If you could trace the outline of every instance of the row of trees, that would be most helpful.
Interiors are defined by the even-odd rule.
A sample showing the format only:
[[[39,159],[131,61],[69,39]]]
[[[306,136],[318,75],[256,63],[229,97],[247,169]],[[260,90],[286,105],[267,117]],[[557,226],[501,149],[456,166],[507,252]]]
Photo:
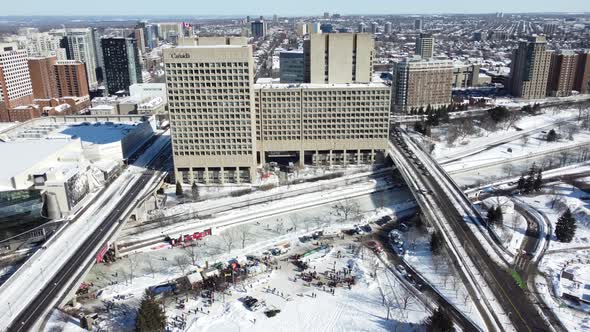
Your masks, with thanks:
[[[526,177],[523,175],[520,177],[517,183],[517,189],[522,192],[526,194],[530,193],[534,191],[539,191],[542,186],[542,169],[536,167],[536,164],[533,163]]]

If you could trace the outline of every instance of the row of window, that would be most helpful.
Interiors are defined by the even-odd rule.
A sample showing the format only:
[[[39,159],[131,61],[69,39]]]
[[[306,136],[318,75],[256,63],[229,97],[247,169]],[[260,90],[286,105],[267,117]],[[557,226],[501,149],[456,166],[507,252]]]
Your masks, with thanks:
[[[166,68],[244,68],[248,69],[248,62],[201,62],[189,63],[183,62],[185,63],[165,63]]]

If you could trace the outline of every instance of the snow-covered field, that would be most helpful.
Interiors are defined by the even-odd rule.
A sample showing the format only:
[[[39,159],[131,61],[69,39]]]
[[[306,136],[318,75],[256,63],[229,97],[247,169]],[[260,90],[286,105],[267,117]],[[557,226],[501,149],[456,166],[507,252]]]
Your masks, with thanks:
[[[269,295],[267,303],[284,308],[285,315],[282,319],[270,318],[267,323],[262,319],[258,319],[255,327],[251,321],[249,313],[237,299],[227,299],[227,303],[222,306],[210,308],[211,314],[198,319],[195,323],[193,330],[209,330],[214,331],[237,328],[232,322],[237,322],[241,329],[250,330],[271,329],[288,330],[298,321],[303,324],[296,310],[302,315],[316,315],[308,324],[315,324],[322,329],[346,330],[346,326],[353,326],[351,322],[340,316],[349,316],[351,312],[363,312],[362,318],[355,317],[359,325],[355,327],[366,326],[366,330],[376,330],[391,329],[397,322],[382,319],[384,307],[380,304],[379,289],[374,280],[371,284],[364,275],[358,290],[354,289],[349,292],[336,293],[337,297],[326,293],[316,298],[294,296],[294,290],[290,291],[294,301],[289,301]],[[172,248],[168,245],[155,245],[150,249],[133,254],[110,265],[95,265],[84,282],[91,285],[91,292],[98,295],[97,299],[85,302],[83,308],[91,312],[102,311],[104,307],[103,301],[114,301],[117,305],[111,314],[114,319],[107,324],[116,330],[120,328],[124,330],[132,326],[134,311],[145,288],[174,279],[182,275],[181,267],[175,262],[177,257],[186,256],[188,252],[181,248]],[[297,238],[316,229],[335,230],[363,221],[356,220],[345,223],[337,223],[337,217],[331,214],[331,205],[329,204],[275,217],[253,221],[247,224],[249,235],[243,250],[241,243],[236,243],[230,252],[219,234],[205,238],[200,243],[195,264],[202,266],[206,261],[210,263],[225,261],[234,257],[242,257],[247,253],[259,253],[280,243],[290,243],[294,250],[303,249]],[[400,213],[409,207],[408,202],[410,195],[405,189],[386,190],[384,202],[380,193],[366,194],[352,200],[359,204],[364,220],[371,221],[385,214]],[[410,310],[399,317],[399,321],[416,323],[420,321],[425,314],[417,308],[414,313]],[[285,284],[284,275],[275,271],[266,282],[275,285]],[[308,301],[313,301],[325,309],[311,308]],[[297,325],[304,329],[316,330],[311,326]],[[355,258],[349,257],[343,264]],[[258,291],[263,292],[260,283]],[[120,300],[122,294],[126,299]],[[348,330],[358,330],[352,327]],[[333,307],[333,311],[326,309]]]

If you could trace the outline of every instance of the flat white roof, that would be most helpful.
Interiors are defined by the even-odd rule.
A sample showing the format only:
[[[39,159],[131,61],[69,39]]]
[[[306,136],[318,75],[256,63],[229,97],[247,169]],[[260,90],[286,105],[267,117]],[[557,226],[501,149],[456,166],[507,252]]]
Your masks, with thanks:
[[[67,145],[72,143],[72,140],[66,139],[56,139],[52,140],[40,140],[22,141],[0,142],[0,155],[11,160],[7,162],[0,163],[0,176],[4,179],[17,175],[43,161],[56,152],[63,148]]]

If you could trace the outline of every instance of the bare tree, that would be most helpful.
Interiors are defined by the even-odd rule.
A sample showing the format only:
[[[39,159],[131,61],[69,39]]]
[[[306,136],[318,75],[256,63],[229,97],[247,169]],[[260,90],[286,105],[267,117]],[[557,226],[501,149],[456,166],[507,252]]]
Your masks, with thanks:
[[[506,126],[505,130],[507,130],[515,124],[520,118],[520,114],[517,114],[519,113],[512,111],[514,112],[510,112],[508,118],[506,122]]]
[[[453,146],[456,141],[459,137],[459,131],[457,126],[455,125],[450,125],[448,126],[447,135],[447,145],[449,146]]]
[[[530,139],[528,135],[525,135],[521,137],[522,145],[523,150],[524,148],[527,144],[528,144],[529,140]]]
[[[188,245],[183,247],[185,254],[190,261],[193,266],[197,266],[197,261],[199,257],[199,251],[195,243],[191,243]]]
[[[239,233],[239,238],[241,242],[242,246],[242,250],[243,248],[244,250],[246,241],[250,238],[250,234],[251,235],[249,226],[245,225],[242,225],[237,228],[238,235]]]
[[[514,165],[512,163],[508,163],[503,166],[502,169],[506,174],[509,177],[511,177],[514,169]]]
[[[404,310],[408,310],[407,309],[411,304],[415,303],[415,299],[413,294],[404,288],[401,295],[401,305]]]
[[[134,278],[134,274],[135,270],[139,264],[138,257],[134,254],[128,256],[128,263],[127,267],[129,271],[130,280],[130,284],[132,284]]]
[[[177,266],[181,271],[182,275],[185,275],[186,270],[189,266],[190,263],[186,256],[182,255],[178,255],[174,257],[174,261]]]
[[[332,214],[340,219],[340,222],[347,222],[351,219],[356,218],[360,215],[360,207],[358,203],[349,199],[345,199],[332,206]]]
[[[235,229],[229,229],[222,232],[221,235],[222,240],[227,249],[227,253],[231,253],[231,249],[233,248],[235,240],[237,239]]]
[[[155,272],[156,270],[151,256],[149,256],[146,262],[147,268],[146,266],[146,271],[152,274],[152,278],[155,278]]]
[[[299,216],[295,213],[292,213],[289,218],[291,223],[291,226],[292,230],[296,232],[297,231],[297,227],[300,221],[300,220]]]

